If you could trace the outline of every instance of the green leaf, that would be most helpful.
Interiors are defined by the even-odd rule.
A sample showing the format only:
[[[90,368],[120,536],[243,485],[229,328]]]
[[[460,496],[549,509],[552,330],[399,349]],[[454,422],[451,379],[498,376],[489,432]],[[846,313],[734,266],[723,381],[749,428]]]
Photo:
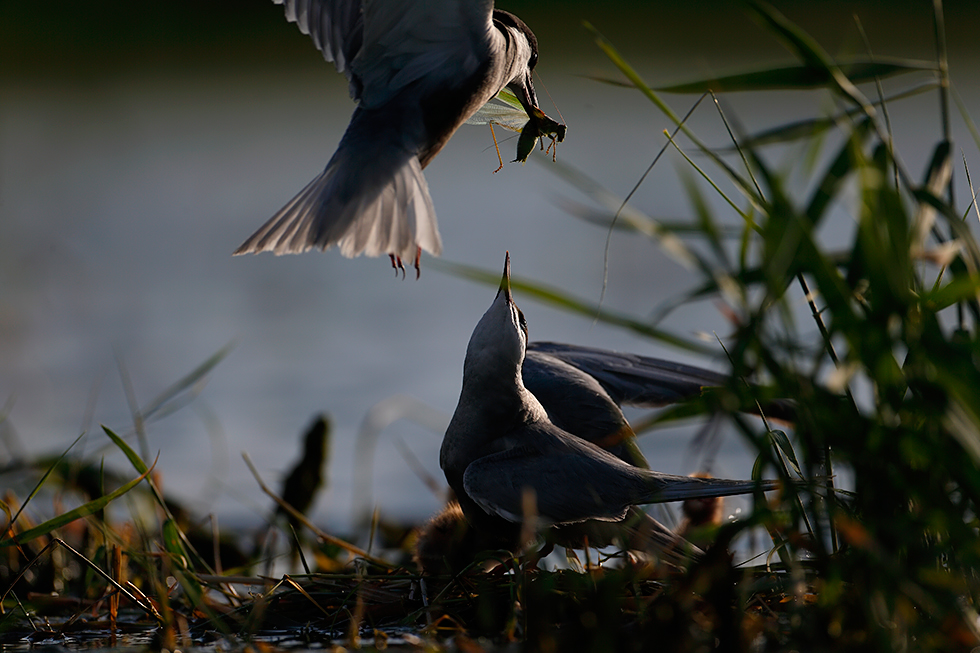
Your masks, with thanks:
[[[103,425],[102,427],[105,432],[124,453],[136,470],[142,473],[148,471],[146,465],[135,451],[121,438],[110,429]],[[168,518],[172,520],[173,516],[171,513],[166,501],[162,494],[150,478],[148,483],[155,499]],[[205,566],[203,560],[187,539],[184,537],[184,550],[189,552],[192,557],[200,564]]]
[[[181,568],[187,568],[189,564],[189,558],[183,544],[181,536],[182,534],[175,520],[167,518],[162,525],[163,544],[164,548]]]
[[[102,429],[106,434],[126,456],[137,472],[144,474],[147,470],[147,466],[137,453],[119,436],[106,426],[102,425]]]
[[[710,268],[694,249],[690,248],[674,233],[677,229],[661,223],[641,213],[619,198],[577,169],[565,163],[558,161],[548,169],[554,171],[568,183],[606,209],[609,213],[608,219],[601,219],[576,208],[569,202],[565,207],[574,215],[588,221],[603,223],[608,227],[613,224],[612,219],[616,215],[615,224],[631,228],[654,240],[678,263],[691,268],[698,267],[703,270]]]
[[[656,240],[662,232],[693,237],[705,237],[698,224],[692,224],[688,219],[673,219],[667,220],[648,216],[627,206],[614,221],[615,209],[597,208],[582,203],[560,198],[560,206],[572,216],[585,222],[606,229],[636,233]],[[731,225],[715,225],[721,238],[734,239],[740,236],[742,228]]]
[[[845,118],[850,118],[864,113],[863,108],[851,108],[831,116],[799,120],[775,127],[741,138],[739,143],[743,148],[748,149],[775,143],[784,143],[816,136],[830,129],[839,127]],[[876,106],[933,91],[940,86],[934,82],[929,82],[873,103]],[[728,151],[735,148],[725,148],[721,151]]]
[[[976,147],[980,148],[980,130],[977,126],[965,104],[954,86],[952,95],[957,106],[959,112],[970,133]]]
[[[78,443],[85,434],[83,431],[46,471],[22,504],[16,514],[9,518],[7,528],[4,532],[12,526],[29,503],[34,498],[53,471],[59,467],[62,461],[73,447]],[[5,504],[4,509],[9,514]]]
[[[184,544],[187,540],[186,535],[182,532],[174,519],[169,518],[163,522],[162,531],[162,536],[164,548],[170,556],[173,564],[172,573],[181,586],[190,604],[204,612],[215,627],[228,637],[232,634],[222,618],[210,607],[205,599],[204,587],[190,567],[190,556]]]
[[[806,68],[821,71],[826,80],[825,84],[835,89],[842,95],[859,106],[864,107],[866,112],[873,113],[868,101],[816,41],[774,8],[766,3],[756,0],[749,5],[762,20],[803,62]]]
[[[622,57],[609,41],[594,27],[586,21],[583,26],[593,34],[597,44],[611,61],[633,84],[639,90],[645,95],[666,115],[677,125],[681,125],[681,120],[673,111],[643,80],[639,75]]]
[[[931,310],[938,312],[962,301],[975,300],[980,292],[980,274],[975,273],[968,276],[959,276],[949,283],[933,290],[922,293],[922,300],[924,304],[930,306]]]
[[[586,22],[585,27],[594,34],[597,44],[607,56],[634,85],[639,90],[655,104],[696,146],[703,153],[719,166],[750,202],[757,207],[761,206],[763,199],[758,196],[753,185],[736,172],[733,168],[716,153],[709,148],[699,139],[664,101],[643,80],[639,75],[622,57],[609,41],[604,38],[592,25]]]
[[[145,407],[141,410],[142,418],[147,419],[166,408],[168,404],[186,390],[198,383],[219,363],[228,355],[235,346],[235,342],[230,342],[182,378],[166,389]]]
[[[821,63],[820,65],[795,65],[762,69],[729,75],[658,87],[654,90],[670,93],[738,92],[749,91],[811,89],[837,85],[834,76],[830,69]],[[859,60],[842,63],[836,67],[853,83],[860,83],[894,75],[925,71],[935,71],[936,67],[928,62],[905,60],[876,60]]]
[[[793,471],[802,478],[803,475],[795,451],[785,432],[781,430],[770,430],[769,435],[773,444],[776,448],[790,464]]]
[[[528,121],[528,116],[514,95],[506,91],[502,91],[466,120],[466,124],[478,125],[495,124],[519,132]]]
[[[153,467],[151,466],[141,475],[108,494],[44,522],[35,527],[22,532],[12,537],[0,541],[0,548],[23,543],[45,535],[76,520],[93,514],[103,509],[112,501],[126,493],[145,479]]]
[[[860,146],[866,139],[870,131],[871,121],[865,118],[856,126],[825,173],[809,202],[806,209],[806,215],[814,226],[818,225],[824,216],[826,210],[835,196],[839,193],[843,181],[853,171],[859,162],[855,157],[860,157]]]

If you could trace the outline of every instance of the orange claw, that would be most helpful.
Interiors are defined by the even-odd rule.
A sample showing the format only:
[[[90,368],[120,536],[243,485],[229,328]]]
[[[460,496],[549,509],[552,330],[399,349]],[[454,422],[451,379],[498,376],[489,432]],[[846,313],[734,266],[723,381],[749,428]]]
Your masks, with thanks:
[[[394,269],[397,277],[400,270],[404,279],[405,277],[405,268],[401,259],[401,258],[393,254],[389,254],[390,259],[392,268]]]

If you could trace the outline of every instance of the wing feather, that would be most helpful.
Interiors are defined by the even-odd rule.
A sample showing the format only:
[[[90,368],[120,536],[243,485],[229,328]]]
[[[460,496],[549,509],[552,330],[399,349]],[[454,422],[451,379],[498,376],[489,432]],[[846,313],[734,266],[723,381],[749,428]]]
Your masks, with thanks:
[[[698,396],[704,387],[725,385],[727,376],[717,372],[671,361],[632,354],[559,343],[536,342],[530,344],[528,349],[543,355],[551,356],[583,371],[597,380],[617,403],[644,406],[662,406]]]
[[[317,48],[323,55],[326,61],[334,63],[338,71],[344,74],[350,83],[351,96],[355,99],[359,99],[360,82],[354,75],[350,64],[360,50],[363,38],[363,21],[362,4],[360,0],[273,0],[277,4],[284,5],[287,21],[295,22],[302,33],[309,35]]]
[[[512,521],[520,521],[524,491],[528,488],[535,491],[538,515],[549,524],[570,524],[592,519],[603,521],[617,521],[622,519],[631,505],[646,493],[648,485],[644,475],[650,472],[629,465],[601,449],[569,437],[549,424],[536,427],[527,427],[514,439],[525,443],[478,459],[466,467],[463,480],[465,491],[486,511]]]
[[[474,74],[485,61],[491,27],[492,0],[427,0],[423,2],[409,2],[405,0],[364,0],[363,43],[352,68],[363,87],[361,98],[362,106],[373,107],[382,105],[408,85],[422,78],[435,89]]]

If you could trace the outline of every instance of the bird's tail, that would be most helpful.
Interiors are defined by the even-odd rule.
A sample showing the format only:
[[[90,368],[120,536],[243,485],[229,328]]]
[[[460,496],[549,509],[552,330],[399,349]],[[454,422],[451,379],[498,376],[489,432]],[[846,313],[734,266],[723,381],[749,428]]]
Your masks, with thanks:
[[[783,485],[781,481],[773,480],[762,481],[717,479],[667,475],[651,471],[652,483],[644,499],[635,503],[659,503],[702,498],[719,497],[751,493],[757,491],[767,491],[780,489]]]
[[[442,250],[434,209],[410,133],[406,135],[398,118],[358,108],[337,150],[323,171],[235,251],[235,255],[271,251],[276,254],[299,253],[315,248],[325,249],[336,245],[345,257],[391,255],[407,260],[415,260],[419,247],[437,256]]]

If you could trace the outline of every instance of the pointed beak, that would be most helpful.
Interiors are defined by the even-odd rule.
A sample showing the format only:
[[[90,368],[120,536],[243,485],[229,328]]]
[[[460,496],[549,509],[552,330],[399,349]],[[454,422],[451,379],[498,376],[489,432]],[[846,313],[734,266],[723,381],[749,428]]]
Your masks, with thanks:
[[[531,72],[527,71],[519,81],[515,81],[508,85],[509,90],[513,92],[530,118],[535,118],[542,111],[539,109],[534,87],[532,81]]]
[[[533,85],[531,81],[531,73],[529,72],[522,76],[521,81],[509,84],[508,88],[517,97],[529,119],[522,133],[523,137],[525,130],[531,129],[528,136],[533,138],[523,148],[519,141],[517,161],[525,161],[533,148],[538,138],[542,136],[550,136],[559,142],[563,142],[566,131],[566,126],[548,117],[537,105],[537,101]]]
[[[510,284],[510,261],[509,250],[505,257],[505,262],[504,269],[500,284],[498,291],[498,296],[502,291],[505,295],[505,297],[509,303],[513,303],[513,299]]]

